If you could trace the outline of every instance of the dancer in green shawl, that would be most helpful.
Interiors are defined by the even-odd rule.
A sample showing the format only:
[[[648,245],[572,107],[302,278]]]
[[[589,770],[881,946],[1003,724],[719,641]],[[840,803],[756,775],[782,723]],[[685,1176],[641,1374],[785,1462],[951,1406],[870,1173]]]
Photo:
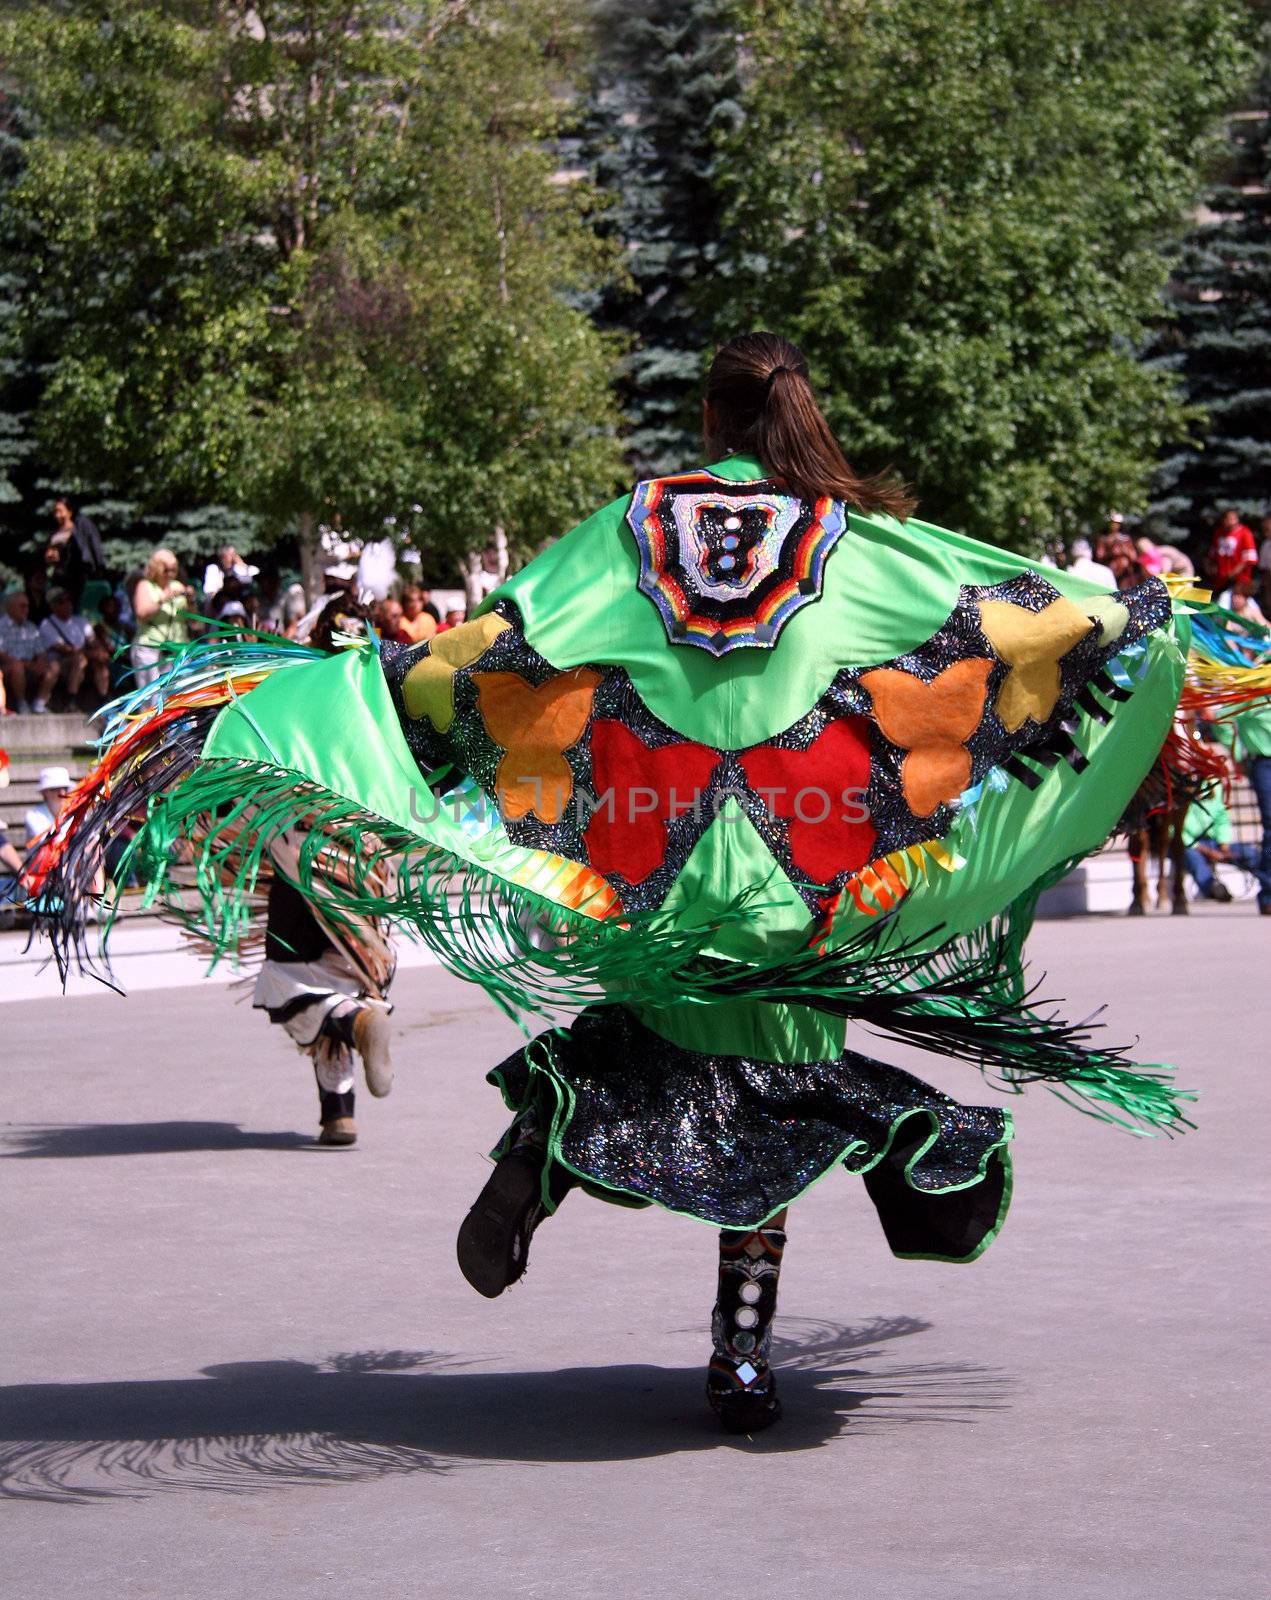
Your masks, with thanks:
[[[975,1063],[1012,1092],[1039,1081],[1093,1114],[1146,1132],[1185,1125],[1168,1067],[1135,1067],[1091,1032],[1031,1003],[1020,954],[1038,893],[1111,832],[1167,737],[1183,680],[1187,625],[1159,580],[1119,594],[920,521],[897,484],[855,476],[817,406],[802,353],[771,333],[736,338],[717,354],[706,387],[707,466],[645,484],[601,510],[495,591],[470,621],[419,646],[354,643],[331,660],[294,647],[198,646],[116,717],[107,784],[75,795],[46,887],[73,922],[79,859],[106,806],[149,798],[148,822],[133,852],[153,895],[164,893],[170,843],[199,837],[202,927],[232,946],[263,847],[298,818],[348,851],[340,896],[347,913],[396,916],[518,1019],[577,1011],[572,1027],[550,1026],[489,1074],[513,1115],[490,1179],[459,1232],[459,1264],[474,1288],[493,1297],[525,1270],[532,1231],[572,1187],[620,1204],[657,1204],[722,1230],[708,1393],[726,1428],[753,1431],[780,1415],[769,1351],[788,1204],[835,1168],[862,1176],[893,1251],[904,1258],[971,1262],[1001,1229],[1011,1193],[1011,1117],[1001,1106],[962,1106],[907,1073],[846,1048],[848,1023]],[[372,834],[394,869],[389,899],[364,842]]]

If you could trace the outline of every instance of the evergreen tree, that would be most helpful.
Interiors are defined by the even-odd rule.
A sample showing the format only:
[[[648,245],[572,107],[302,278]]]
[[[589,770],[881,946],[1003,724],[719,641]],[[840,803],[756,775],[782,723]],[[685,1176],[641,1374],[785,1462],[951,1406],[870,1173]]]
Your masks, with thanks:
[[[1201,223],[1187,241],[1170,287],[1176,315],[1156,346],[1153,362],[1179,376],[1187,398],[1204,412],[1190,440],[1163,458],[1155,475],[1150,513],[1155,528],[1176,538],[1204,535],[1228,505],[1247,518],[1271,512],[1271,21],[1261,28],[1260,70],[1243,107],[1229,122],[1229,144],[1220,186],[1205,197]]]
[[[701,295],[718,255],[721,204],[713,181],[717,142],[739,122],[737,53],[728,0],[645,0],[644,5],[613,4],[600,9],[601,58],[585,145],[600,187],[613,198],[607,228],[620,243],[630,284],[607,294],[595,312],[599,325],[625,333],[631,341],[618,386],[627,424],[627,447],[633,469],[642,476],[680,469],[700,456],[700,383],[710,334]]]

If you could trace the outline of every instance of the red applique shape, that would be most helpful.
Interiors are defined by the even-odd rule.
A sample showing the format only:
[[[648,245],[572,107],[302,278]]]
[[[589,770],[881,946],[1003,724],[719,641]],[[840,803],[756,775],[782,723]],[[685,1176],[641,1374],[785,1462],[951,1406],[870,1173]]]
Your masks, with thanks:
[[[607,877],[618,873],[631,884],[641,883],[663,864],[667,850],[667,821],[702,804],[702,797],[720,753],[688,740],[652,750],[618,721],[593,720],[590,742],[595,810],[584,834],[590,865]]]
[[[788,842],[793,865],[814,884],[826,885],[842,872],[863,867],[872,857],[876,836],[874,826],[861,815],[870,770],[869,719],[854,714],[831,722],[805,752],[764,744],[739,757],[750,784],[773,816],[788,820]]]

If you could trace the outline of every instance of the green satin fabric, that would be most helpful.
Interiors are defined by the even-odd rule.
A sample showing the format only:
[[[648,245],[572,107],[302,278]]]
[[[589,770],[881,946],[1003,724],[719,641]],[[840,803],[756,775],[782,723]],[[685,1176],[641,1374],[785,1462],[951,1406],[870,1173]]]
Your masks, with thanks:
[[[948,617],[963,582],[981,584],[1011,577],[1032,564],[943,530],[859,517],[828,561],[825,596],[793,617],[774,651],[740,650],[718,660],[701,650],[669,644],[655,607],[636,589],[635,545],[623,521],[624,499],[594,516],[497,592],[517,603],[534,646],[557,667],[618,662],[629,672],[654,711],[685,735],[719,748],[744,746],[779,732],[807,711],[841,667],[885,661],[929,638]],[[1107,726],[1083,716],[1078,740],[1090,763],[1080,775],[1060,760],[1033,792],[1014,779],[959,816],[943,843],[963,860],[953,873],[933,865],[887,922],[888,938],[934,945],[981,926],[1066,860],[1100,847],[1149,768],[1170,726],[1182,682],[1188,627],[1178,616],[1173,628],[1148,636],[1145,669],[1129,701],[1116,707]],[[508,883],[534,882],[542,856],[511,843],[496,820],[482,837],[463,830],[448,809],[436,810],[401,731],[376,654],[355,648],[298,672],[279,673],[221,713],[205,745],[205,758],[260,762],[295,774]],[[725,926],[712,953],[744,962],[770,959],[807,938],[809,915],[749,822],[721,817],[698,845],[665,903],[685,920],[712,916],[745,887],[763,886],[751,926]],[[717,1024],[744,1054],[767,1055],[774,1027],[811,1059],[834,1054],[840,1025],[776,1007],[741,1005],[727,1024],[692,1006],[651,1024],[697,1049]],[[845,899],[829,943],[855,935],[870,919]],[[1045,577],[1076,600],[1100,591],[1046,568]],[[756,463],[735,457],[714,470],[737,481],[756,475]]]
[[[592,663],[625,668],[648,707],[680,735],[718,749],[737,750],[762,742],[785,730],[810,710],[844,666],[868,667],[887,661],[927,641],[948,620],[962,584],[988,585],[1034,569],[1075,601],[1102,592],[1096,584],[920,521],[850,514],[848,528],[826,562],[822,596],[789,619],[773,649],[741,648],[717,659],[701,648],[670,644],[655,604],[638,589],[639,559],[635,540],[625,520],[630,495],[603,507],[500,587],[479,608],[484,611],[501,598],[515,603],[529,643],[559,669]],[[763,478],[763,469],[753,457],[736,455],[708,469],[731,483]]]

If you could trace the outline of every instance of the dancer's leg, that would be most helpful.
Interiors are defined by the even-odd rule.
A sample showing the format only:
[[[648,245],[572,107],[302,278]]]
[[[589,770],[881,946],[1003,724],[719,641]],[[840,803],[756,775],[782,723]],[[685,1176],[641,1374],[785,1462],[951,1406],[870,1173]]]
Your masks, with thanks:
[[[707,1396],[728,1432],[749,1433],[768,1427],[780,1417],[781,1409],[769,1363],[772,1324],[775,1313],[780,1269],[786,1241],[784,1210],[757,1231],[723,1230],[720,1235],[718,1288],[712,1323],[714,1353],[707,1374]]]

